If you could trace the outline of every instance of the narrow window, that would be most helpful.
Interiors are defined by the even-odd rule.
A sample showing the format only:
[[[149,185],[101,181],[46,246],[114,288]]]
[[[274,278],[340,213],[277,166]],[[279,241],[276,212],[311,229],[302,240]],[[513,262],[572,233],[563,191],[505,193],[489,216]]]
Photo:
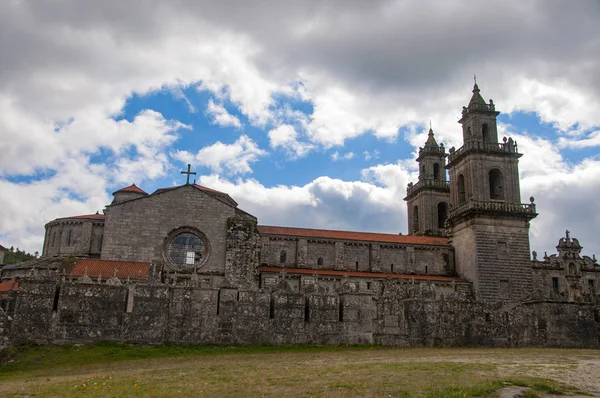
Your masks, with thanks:
[[[52,234],[52,240],[51,247],[53,248],[55,247],[56,235],[56,231],[53,231]]]
[[[355,264],[355,270],[358,271],[359,269],[359,265],[358,260]]]
[[[588,282],[588,288],[591,293],[595,293],[595,280],[591,279],[589,279]]]
[[[304,318],[305,322],[309,322],[310,318],[310,312],[309,299],[307,296],[305,299]]]
[[[434,180],[439,180],[440,178],[440,167],[438,163],[434,163],[433,168],[433,176]]]
[[[445,227],[445,223],[447,216],[447,203],[445,202],[440,202],[437,207],[438,223],[438,228],[443,228]]]
[[[470,137],[471,137],[472,133],[471,127],[469,127],[471,126],[467,127],[467,136]]]
[[[371,290],[371,282],[367,282],[367,289],[370,290]]]
[[[219,315],[220,309],[220,300],[221,290],[218,290],[217,295],[217,306],[216,311],[217,315]]]
[[[274,319],[275,315],[274,300],[274,298],[272,294],[270,298],[269,316],[270,319]]]
[[[286,263],[287,258],[287,254],[285,250],[282,250],[280,253],[280,263],[282,263],[282,264]]]
[[[508,252],[507,243],[503,241],[498,241],[497,243],[497,247],[496,258],[500,259],[504,259],[508,258]]]
[[[70,246],[71,245],[72,231],[73,230],[69,230],[67,234],[67,239],[66,246]]]
[[[559,283],[558,278],[554,277],[552,279],[552,288],[553,292],[558,293],[559,291]]]
[[[500,170],[496,169],[492,169],[489,173],[489,181],[490,195],[490,199],[495,200],[504,200],[504,187],[502,174]]]
[[[465,202],[466,200],[465,185],[465,181],[464,177],[461,173],[458,177],[458,203],[460,204]]]
[[[419,221],[419,211],[418,206],[415,205],[413,209],[413,232],[416,232],[420,230]]]
[[[343,322],[344,320],[344,316],[343,303],[341,299],[339,301],[339,322]]]
[[[321,257],[320,256],[317,260],[317,265],[322,266],[323,264],[323,258]]]
[[[393,273],[394,273],[394,264],[392,263],[391,265],[390,272]]]
[[[486,123],[485,122],[482,126],[482,137],[484,142],[492,142],[491,137],[489,130],[488,124]]]
[[[427,276],[428,272],[428,266],[425,266],[425,273]]]
[[[58,306],[60,294],[60,288],[58,285],[55,290],[55,293],[53,303],[52,311],[56,312],[58,310]]]

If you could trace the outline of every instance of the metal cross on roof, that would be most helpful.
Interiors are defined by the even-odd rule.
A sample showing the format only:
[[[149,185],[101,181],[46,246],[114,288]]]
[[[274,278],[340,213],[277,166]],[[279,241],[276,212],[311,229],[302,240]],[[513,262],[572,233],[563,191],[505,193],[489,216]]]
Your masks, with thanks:
[[[187,166],[187,172],[185,171],[181,171],[181,174],[187,174],[186,185],[190,185],[189,184],[190,175],[196,175],[196,172],[191,172],[191,166],[189,163]]]

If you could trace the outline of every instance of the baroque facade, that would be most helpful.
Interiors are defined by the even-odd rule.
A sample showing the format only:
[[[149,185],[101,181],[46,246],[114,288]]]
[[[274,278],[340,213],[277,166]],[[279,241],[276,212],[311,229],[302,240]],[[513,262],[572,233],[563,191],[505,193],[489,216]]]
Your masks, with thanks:
[[[518,168],[518,145],[510,138],[498,139],[495,103],[484,101],[476,84],[469,104],[462,109],[463,147],[448,149],[437,143],[432,129],[418,154],[419,180],[407,186],[408,234],[386,234],[259,225],[257,218],[241,209],[230,195],[189,182],[189,166],[186,184],[148,193],[134,184],[116,191],[103,213],[60,218],[48,223],[41,259],[3,268],[0,286],[0,333],[6,345],[22,341],[61,342],[112,340],[146,343],[178,342],[193,343],[285,343],[434,345],[529,345],[598,346],[600,339],[600,309],[597,304],[600,269],[594,257],[582,256],[579,242],[567,234],[557,245],[558,254],[530,259],[529,222],[537,216],[534,200],[521,204]]]

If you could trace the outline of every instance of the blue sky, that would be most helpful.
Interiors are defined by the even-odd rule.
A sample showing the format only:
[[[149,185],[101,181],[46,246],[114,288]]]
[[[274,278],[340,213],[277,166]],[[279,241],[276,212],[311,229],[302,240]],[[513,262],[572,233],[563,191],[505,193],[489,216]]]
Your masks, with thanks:
[[[372,1],[368,6],[346,1],[276,3],[179,1],[175,4],[104,1],[83,8],[66,0],[52,5],[10,2],[0,14],[0,37],[12,37],[0,44],[0,201],[0,244],[40,251],[45,224],[54,218],[102,211],[116,189],[134,183],[148,191],[186,181],[180,173],[191,162],[199,183],[229,193],[245,210],[257,216],[260,223],[308,227],[406,233],[406,207],[403,199],[407,182],[416,180],[414,159],[431,121],[437,140],[449,146],[461,146],[460,110],[470,100],[474,71],[485,99],[493,98],[500,113],[500,136],[511,136],[519,142],[522,201],[534,195],[540,216],[531,223],[531,249],[550,252],[567,227],[589,253],[600,253],[595,231],[600,222],[600,111],[600,29],[597,25],[600,5],[594,1],[571,2],[531,0],[522,3],[449,1],[442,8],[436,1]]]

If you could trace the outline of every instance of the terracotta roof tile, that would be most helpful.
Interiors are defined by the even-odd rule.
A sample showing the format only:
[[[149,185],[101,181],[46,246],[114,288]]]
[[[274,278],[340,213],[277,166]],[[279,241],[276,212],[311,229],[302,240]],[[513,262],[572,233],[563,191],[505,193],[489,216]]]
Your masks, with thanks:
[[[104,220],[106,215],[97,213],[96,214],[84,215],[75,216],[58,218],[55,220],[79,219],[83,219],[98,220]]]
[[[286,273],[291,274],[315,275],[314,274],[325,276],[338,276],[342,277],[346,275],[350,277],[380,278],[405,279],[413,279],[416,281],[424,281],[468,283],[471,283],[464,279],[457,277],[452,277],[432,275],[421,275],[399,274],[364,272],[351,272],[347,271],[325,270],[290,268],[268,267],[260,267],[257,269],[261,272],[272,273],[280,273],[285,269]]]
[[[127,187],[123,188],[122,188],[116,191],[115,193],[124,192],[129,192],[140,193],[146,195],[147,195],[147,192],[138,187],[134,184],[131,185]]]
[[[125,279],[129,277],[132,279],[139,279],[146,280],[151,264],[147,262],[116,261],[92,259],[84,259],[77,262],[71,273],[74,277],[81,277],[85,275],[87,267],[87,275],[91,278],[96,278],[100,276],[104,278],[109,278],[114,276],[114,270],[117,270],[117,277],[121,279]]]
[[[0,293],[5,293],[12,290],[16,290],[19,288],[19,284],[14,279],[12,280],[4,281],[0,282]]]
[[[267,235],[274,235],[291,236],[311,238],[334,239],[344,240],[365,241],[388,243],[408,244],[419,245],[448,245],[448,239],[441,237],[424,236],[402,235],[377,233],[314,229],[272,226],[266,226],[258,225],[259,233]]]

